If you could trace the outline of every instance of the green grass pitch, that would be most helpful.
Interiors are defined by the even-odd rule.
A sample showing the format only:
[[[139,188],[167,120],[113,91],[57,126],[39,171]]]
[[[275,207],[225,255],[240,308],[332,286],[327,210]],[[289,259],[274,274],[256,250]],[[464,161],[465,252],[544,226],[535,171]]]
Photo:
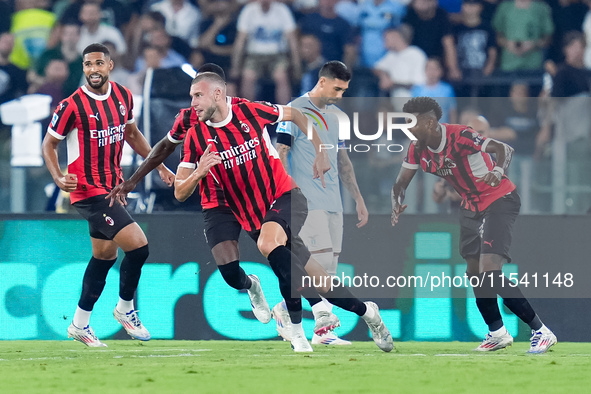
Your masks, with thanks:
[[[296,354],[291,351],[289,343],[278,341],[172,341],[155,340],[144,343],[132,340],[107,340],[108,348],[92,349],[73,341],[0,341],[0,392],[4,394],[23,393],[273,393],[476,393],[571,393],[589,392],[591,385],[591,343],[557,343],[551,352],[541,355],[526,355],[530,343],[520,342],[505,350],[484,354],[471,352],[478,343],[444,342],[398,342],[394,352],[384,354],[371,342],[356,342],[351,346],[339,347],[315,346],[312,354]]]

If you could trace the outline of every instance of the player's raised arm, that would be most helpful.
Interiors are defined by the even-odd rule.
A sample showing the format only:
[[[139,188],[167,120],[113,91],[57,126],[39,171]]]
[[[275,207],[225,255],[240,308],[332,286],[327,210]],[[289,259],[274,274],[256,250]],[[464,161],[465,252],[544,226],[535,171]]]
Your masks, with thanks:
[[[502,178],[509,167],[512,157],[514,149],[510,146],[502,142],[491,139],[487,139],[483,146],[484,151],[495,155],[497,165],[483,177],[477,180],[477,182],[483,182],[491,186],[496,187],[500,186]]]
[[[326,151],[322,151],[321,147],[323,143],[319,136],[318,132],[313,129],[311,137],[309,134],[307,118],[297,109],[290,106],[281,106],[283,110],[283,116],[282,120],[287,121],[291,121],[298,126],[305,135],[309,137],[316,150],[316,156],[313,168],[314,178],[320,178],[323,186],[326,187],[324,179],[324,175],[331,167],[329,158]]]
[[[210,169],[214,166],[223,162],[216,152],[210,152],[211,146],[209,144],[201,157],[198,166],[192,165],[186,162],[181,162],[179,166],[174,184],[175,184],[175,197],[177,200],[182,202],[192,195],[200,181],[207,176]]]
[[[404,167],[402,167],[399,173],[391,193],[392,203],[392,214],[391,218],[392,226],[394,226],[398,223],[398,219],[400,215],[404,212],[408,205],[403,203],[405,196],[405,192],[407,188],[415,174],[417,170]]]

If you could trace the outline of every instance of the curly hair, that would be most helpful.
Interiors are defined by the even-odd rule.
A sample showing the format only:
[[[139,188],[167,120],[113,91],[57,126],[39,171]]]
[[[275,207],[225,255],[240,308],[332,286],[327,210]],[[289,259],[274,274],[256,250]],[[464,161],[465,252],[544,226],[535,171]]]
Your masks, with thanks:
[[[438,120],[440,120],[442,116],[442,110],[439,104],[433,99],[429,97],[415,97],[406,102],[403,108],[403,112],[409,113],[413,113],[424,114],[433,111]]]

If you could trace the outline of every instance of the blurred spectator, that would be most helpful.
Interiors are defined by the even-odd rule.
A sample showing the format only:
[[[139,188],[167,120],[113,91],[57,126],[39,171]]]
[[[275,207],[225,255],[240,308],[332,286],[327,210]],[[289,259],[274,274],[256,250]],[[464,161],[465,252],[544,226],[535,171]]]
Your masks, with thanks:
[[[131,75],[131,72],[124,67],[123,66],[122,58],[123,56],[116,52],[114,43],[107,41],[101,43],[106,46],[109,50],[111,54],[111,59],[113,62],[113,68],[109,74],[109,80],[116,82],[124,86],[128,86],[128,82]]]
[[[132,16],[132,10],[125,0],[91,0],[98,4],[101,10],[101,22],[110,26],[116,27],[119,31],[124,32]],[[76,23],[81,24],[80,13],[82,6],[89,0],[74,0],[64,9],[60,16],[60,23]]]
[[[587,0],[587,5],[590,7],[586,14],[583,24],[582,28],[586,38],[586,43],[585,58],[584,56],[585,61],[585,65],[587,68],[591,68],[591,1]]]
[[[552,97],[571,97],[583,94],[587,95],[591,93],[591,70],[585,67],[584,60],[585,47],[586,43],[584,33],[573,31],[565,34],[564,39],[563,49],[565,57],[565,62],[559,67],[553,80]]]
[[[388,50],[385,56],[378,61],[374,67],[374,71],[379,79],[379,86],[382,91],[389,91],[390,97],[406,98],[410,97],[410,90],[413,85],[420,85],[424,84],[426,80],[425,69],[427,58],[424,52],[418,47],[409,45],[412,40],[413,30],[409,25],[403,24],[395,29],[390,29],[385,32],[385,43]]]
[[[129,50],[126,56],[122,60],[125,67],[129,69],[134,69],[135,65],[135,60],[139,57],[142,52],[144,47],[150,44],[151,35],[153,31],[165,29],[165,19],[163,15],[155,11],[151,11],[144,14],[140,17],[139,22],[129,38]],[[176,37],[171,37],[171,48],[184,57],[189,58],[192,52],[191,48],[183,39]]]
[[[523,81],[517,80],[511,84],[508,103],[506,98],[501,100],[497,105],[492,106],[492,114],[490,118],[492,123],[492,128],[489,136],[497,140],[508,143],[515,149],[515,153],[526,156],[533,156],[535,151],[537,134],[540,130],[540,124],[537,117],[538,110],[537,105],[537,99],[530,97],[529,85]]]
[[[426,79],[426,83],[422,85],[415,85],[411,90],[412,97],[418,97],[425,96],[434,98],[438,102],[442,109],[442,114],[441,123],[456,123],[457,119],[457,105],[454,90],[451,85],[441,80],[443,76],[443,67],[439,58],[428,58],[425,69]]]
[[[121,32],[115,27],[101,23],[101,9],[99,3],[92,1],[88,1],[83,4],[80,10],[79,19],[83,24],[80,33],[80,37],[77,48],[80,53],[89,45],[93,43],[98,43],[106,41],[114,42],[117,52],[121,54],[125,53],[127,49],[127,46]]]
[[[189,44],[193,48],[197,47],[199,35],[199,26],[201,19],[201,14],[198,8],[193,5],[187,0],[162,0],[150,6],[150,10],[159,12],[166,18],[166,31],[172,36],[179,37]]]
[[[155,69],[162,68],[164,59],[162,52],[157,48],[152,46],[148,46],[144,48],[141,58],[142,60],[142,68],[129,76],[128,81],[128,87],[133,95],[142,95],[147,69],[150,68]]]
[[[547,0],[551,10],[553,22],[555,27],[550,48],[546,57],[551,59],[557,64],[562,63],[564,58],[563,53],[563,45],[564,35],[570,31],[582,31],[583,22],[585,18],[588,8],[584,1],[578,0]]]
[[[288,72],[289,64],[288,55],[289,51],[294,80],[299,80],[301,76],[301,67],[297,42],[295,22],[289,8],[285,5],[273,0],[257,0],[246,5],[242,10],[238,19],[238,36],[235,42],[232,63],[231,78],[235,79],[242,78],[241,85],[241,96],[252,100],[256,98],[256,89],[259,78],[264,75],[271,76],[275,84],[275,101],[284,105],[291,100],[291,84]]]
[[[10,31],[11,18],[13,11],[12,7],[8,0],[0,0],[0,34]]]
[[[339,0],[335,6],[335,11],[339,16],[347,21],[349,25],[356,28],[359,22],[360,6],[356,0]]]
[[[14,99],[26,93],[28,87],[26,77],[26,72],[12,63],[9,58],[14,46],[14,37],[9,33],[0,33],[0,104]]]
[[[325,59],[342,61],[350,68],[354,65],[356,57],[356,47],[353,29],[348,22],[336,14],[335,10],[335,6],[338,0],[319,0],[319,11],[316,13],[309,14],[300,20],[300,32],[303,34],[313,34],[320,40],[322,47],[322,54]]]
[[[179,67],[188,62],[183,56],[171,48],[172,39],[165,29],[158,29],[151,32],[149,39],[149,46],[151,50],[148,53],[152,56],[152,64],[155,64],[155,57],[152,50],[158,51],[159,55],[159,68],[164,68]],[[145,59],[142,55],[136,60],[135,71],[138,72],[144,70],[147,68],[148,59]],[[145,50],[143,53],[145,55],[147,52]]]
[[[384,42],[383,34],[387,29],[399,26],[406,12],[405,6],[393,0],[367,0],[360,5],[359,19],[357,24],[361,34],[361,60],[363,65],[367,67],[372,68],[378,60],[382,58],[386,53]]]
[[[453,31],[455,39],[458,59],[458,64],[463,76],[479,76],[483,75],[488,76],[493,72],[497,58],[497,54],[495,33],[489,23],[482,20],[481,13],[483,9],[482,0],[464,0],[461,9],[461,22],[453,27]]]
[[[44,70],[44,76],[45,74],[44,83],[35,91],[31,91],[30,93],[46,94],[52,97],[51,107],[56,108],[60,102],[62,100],[68,96],[64,91],[64,82],[68,79],[69,73],[69,67],[67,61],[60,59],[52,59],[47,64]]]
[[[551,36],[554,30],[550,9],[546,3],[530,0],[516,0],[502,2],[498,7],[493,19],[493,26],[497,33],[498,46],[502,48],[501,55],[500,70],[507,72],[529,70],[541,70],[544,56],[544,50],[550,42]]]
[[[422,49],[428,57],[438,57],[444,59],[448,77],[453,80],[459,80],[462,76],[458,67],[456,49],[451,24],[449,20],[447,12],[438,6],[437,0],[413,0],[405,18],[404,22],[409,24],[414,29],[414,37],[412,43]]]
[[[238,4],[232,0],[217,0],[210,5],[210,9],[213,17],[205,20],[201,24],[201,33],[199,37],[199,47],[206,62],[217,64],[225,70],[230,70],[231,66],[233,47],[237,34],[237,14]]]
[[[55,15],[45,9],[48,5],[48,0],[21,0],[17,2],[17,9],[21,9],[12,15],[12,22],[10,30],[14,37],[14,48],[10,58],[13,63],[21,68],[26,69],[33,65],[46,48],[53,27],[56,20]]]
[[[64,60],[68,65],[69,70],[68,77],[64,84],[63,89],[66,97],[73,93],[77,88],[81,86],[83,71],[81,66],[82,60],[81,52],[78,51],[77,46],[80,36],[80,26],[76,24],[64,24],[59,27],[60,31],[60,40],[58,45],[54,48],[46,50],[39,59],[36,64],[35,71],[38,77],[45,78],[45,69],[49,62],[55,59]]]
[[[300,36],[300,52],[303,65],[303,70],[300,89],[300,96],[310,91],[316,84],[319,78],[318,75],[321,68],[326,61],[322,54],[322,45],[320,41],[316,36],[309,34]]]

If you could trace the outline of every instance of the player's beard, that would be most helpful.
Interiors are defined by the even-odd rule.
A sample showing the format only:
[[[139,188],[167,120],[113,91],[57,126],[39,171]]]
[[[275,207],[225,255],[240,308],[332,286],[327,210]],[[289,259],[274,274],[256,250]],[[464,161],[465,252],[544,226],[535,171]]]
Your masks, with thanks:
[[[216,106],[214,105],[212,105],[212,106],[203,111],[203,112],[200,118],[200,122],[201,120],[202,122],[207,121],[211,119],[216,110]]]
[[[90,77],[91,76],[85,75],[88,85],[94,89],[100,89],[108,80],[108,76],[103,76],[99,74],[95,73],[90,75],[98,75],[101,77],[100,78],[99,82],[95,83],[92,83]]]

